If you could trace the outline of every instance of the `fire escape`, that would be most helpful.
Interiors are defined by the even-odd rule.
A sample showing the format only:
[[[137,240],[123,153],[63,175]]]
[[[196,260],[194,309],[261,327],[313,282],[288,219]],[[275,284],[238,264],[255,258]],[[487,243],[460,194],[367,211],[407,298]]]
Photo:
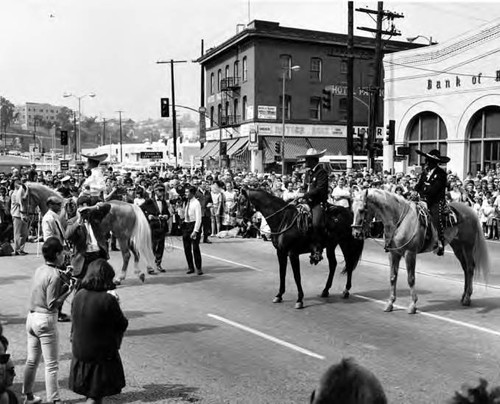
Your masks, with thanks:
[[[239,114],[240,104],[240,77],[226,77],[221,80],[221,99],[222,113],[220,119],[220,124],[222,127],[235,126],[240,125],[241,121],[241,115]]]

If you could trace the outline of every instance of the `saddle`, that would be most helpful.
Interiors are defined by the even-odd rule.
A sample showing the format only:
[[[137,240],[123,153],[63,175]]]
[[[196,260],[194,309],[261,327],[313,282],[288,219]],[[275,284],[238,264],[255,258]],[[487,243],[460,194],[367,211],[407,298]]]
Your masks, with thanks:
[[[432,223],[432,219],[426,203],[420,201],[415,203],[419,221],[420,223],[426,230],[424,241],[421,251],[424,251],[429,248],[430,244],[433,240],[433,236],[436,231]],[[443,216],[443,222],[444,230],[455,226],[459,223],[457,211],[453,207],[448,204],[447,203],[444,207],[442,214]]]
[[[297,222],[297,227],[302,234],[307,234],[312,228],[312,211],[310,206],[306,203],[300,203],[296,205],[297,213],[298,211]]]

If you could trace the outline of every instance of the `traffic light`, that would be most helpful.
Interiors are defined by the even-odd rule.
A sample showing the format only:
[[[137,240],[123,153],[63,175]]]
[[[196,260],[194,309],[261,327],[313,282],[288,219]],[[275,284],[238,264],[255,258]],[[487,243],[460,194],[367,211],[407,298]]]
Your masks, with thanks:
[[[161,117],[169,117],[169,98],[161,98]]]
[[[395,120],[389,120],[389,124],[386,127],[386,139],[389,145],[393,145],[395,142]]]
[[[330,110],[331,108],[331,91],[326,88],[322,90],[322,107],[325,109]]]
[[[227,155],[227,142],[221,142],[220,148],[220,152],[221,156]]]
[[[280,155],[281,153],[281,142],[275,142],[275,154]]]
[[[64,130],[61,130],[60,133],[60,140],[61,146],[67,146],[68,144],[68,131]]]

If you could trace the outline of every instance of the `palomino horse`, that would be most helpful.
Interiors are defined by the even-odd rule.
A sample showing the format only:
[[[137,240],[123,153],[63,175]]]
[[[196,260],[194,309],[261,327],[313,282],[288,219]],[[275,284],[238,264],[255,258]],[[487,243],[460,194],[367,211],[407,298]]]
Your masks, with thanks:
[[[119,243],[123,261],[121,272],[114,280],[118,284],[125,279],[129,261],[131,256],[131,251],[134,255],[135,273],[139,275],[140,279],[144,281],[145,275],[145,268],[154,267],[155,263],[155,259],[152,250],[152,244],[150,227],[145,216],[140,208],[134,205],[119,201],[111,201],[107,202],[111,207],[109,212],[104,218],[100,224],[100,228],[103,233],[113,232]],[[47,198],[54,195],[62,200],[62,196],[54,190],[42,184],[29,182],[22,185],[17,192],[21,203],[21,214],[26,215],[33,214],[36,207],[40,208],[42,215],[46,213],[48,209],[46,203]],[[139,258],[142,258],[146,267],[139,269]],[[89,207],[84,209],[90,213],[97,207]],[[64,218],[64,212],[61,212],[61,218]]]
[[[298,298],[294,308],[303,308],[303,290],[301,284],[300,264],[299,255],[311,252],[310,236],[303,233],[299,227],[299,212],[295,206],[261,189],[243,189],[238,200],[238,207],[239,213],[245,220],[249,220],[254,212],[250,204],[263,214],[271,229],[271,236],[273,244],[276,249],[279,264],[280,282],[279,291],[272,302],[280,303],[285,292],[285,282],[288,257],[290,260],[298,293]],[[329,264],[329,276],[320,297],[328,297],[337,264],[335,249],[339,244],[345,258],[345,273],[347,273],[347,280],[343,296],[348,299],[351,286],[352,274],[358,263],[363,249],[363,240],[357,240],[352,236],[350,226],[352,222],[352,213],[348,209],[341,207],[331,207],[328,212],[326,220],[326,225],[328,236],[324,242]]]
[[[406,264],[408,282],[412,301],[408,309],[409,314],[416,313],[417,294],[415,288],[415,275],[416,255],[420,253],[429,252],[436,248],[437,238],[436,232],[425,210],[419,205],[393,193],[377,189],[368,189],[364,190],[355,190],[352,207],[354,215],[352,230],[354,237],[363,238],[366,227],[374,216],[381,220],[384,225],[384,235],[389,256],[391,271],[390,281],[391,285],[391,293],[384,311],[392,311],[396,296],[397,279],[400,260],[404,256]],[[464,306],[470,306],[473,289],[473,277],[476,270],[482,273],[486,280],[489,270],[489,263],[488,252],[482,229],[476,213],[463,203],[451,203],[450,207],[457,213],[457,224],[445,229],[445,242],[450,244],[463,269],[465,281],[464,290],[461,301]]]

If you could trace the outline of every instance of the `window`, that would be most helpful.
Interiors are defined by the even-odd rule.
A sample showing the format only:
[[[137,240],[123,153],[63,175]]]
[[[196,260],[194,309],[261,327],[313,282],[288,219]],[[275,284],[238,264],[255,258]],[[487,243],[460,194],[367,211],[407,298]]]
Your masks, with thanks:
[[[500,107],[496,106],[488,106],[476,112],[471,119],[469,128],[469,170],[474,175],[479,171],[487,171],[496,169],[496,165],[500,163],[500,131],[499,127],[500,119]]]
[[[225,78],[228,78],[229,76],[229,65],[226,65],[225,70]]]
[[[215,86],[214,79],[215,81],[214,74],[212,71],[210,78],[210,94],[214,94],[215,88]]]
[[[421,150],[424,152],[428,152],[433,149],[439,149],[442,154],[446,154],[447,150],[447,145],[446,141],[447,137],[447,130],[441,118],[436,114],[432,112],[423,112],[414,117],[410,123],[407,135],[408,137],[408,145],[410,148],[409,165],[420,165],[424,158],[416,154],[416,150]]]
[[[316,120],[320,120],[321,116],[320,117],[321,105],[321,98],[319,97],[311,97],[310,100],[310,105],[309,109],[310,113],[310,119]]]
[[[348,70],[348,66],[347,61],[343,61],[345,60],[341,61],[340,68],[340,73],[343,74],[347,74]]]
[[[287,95],[285,95],[285,120],[290,120],[291,116],[291,96]],[[281,95],[279,98],[279,116],[277,116],[277,120],[281,121],[283,116],[283,108],[282,110],[283,104],[283,98]]]
[[[214,116],[215,110],[214,106],[211,106],[210,111],[210,127],[213,127],[214,125]]]
[[[245,55],[242,60],[242,81],[247,81],[248,77],[247,78],[248,73],[247,68],[247,58]]]
[[[242,101],[242,119],[244,122],[247,118],[246,113],[247,115],[247,96],[243,96]]]
[[[218,104],[218,120],[219,126],[221,125],[222,121],[222,105],[220,104]]]
[[[320,58],[312,57],[310,61],[310,78],[311,80],[321,82],[322,78],[322,61]]]
[[[226,118],[227,116],[228,118],[230,109],[230,105],[229,101],[226,101],[225,106],[225,111],[224,109],[225,115]]]
[[[291,75],[292,59],[290,55],[283,54],[281,55],[280,56],[280,64],[281,70],[286,72],[286,79],[290,80],[291,79]]]
[[[222,70],[220,69],[218,70],[217,83],[217,91],[220,92],[221,90],[222,73]]]
[[[235,82],[236,82],[239,76],[239,62],[238,60],[234,62],[234,76]]]
[[[341,98],[339,101],[339,110],[342,111],[347,111],[347,98]]]
[[[239,116],[239,99],[237,98],[235,98],[234,101],[233,115],[234,119],[234,123],[238,123],[239,119],[238,114]]]

